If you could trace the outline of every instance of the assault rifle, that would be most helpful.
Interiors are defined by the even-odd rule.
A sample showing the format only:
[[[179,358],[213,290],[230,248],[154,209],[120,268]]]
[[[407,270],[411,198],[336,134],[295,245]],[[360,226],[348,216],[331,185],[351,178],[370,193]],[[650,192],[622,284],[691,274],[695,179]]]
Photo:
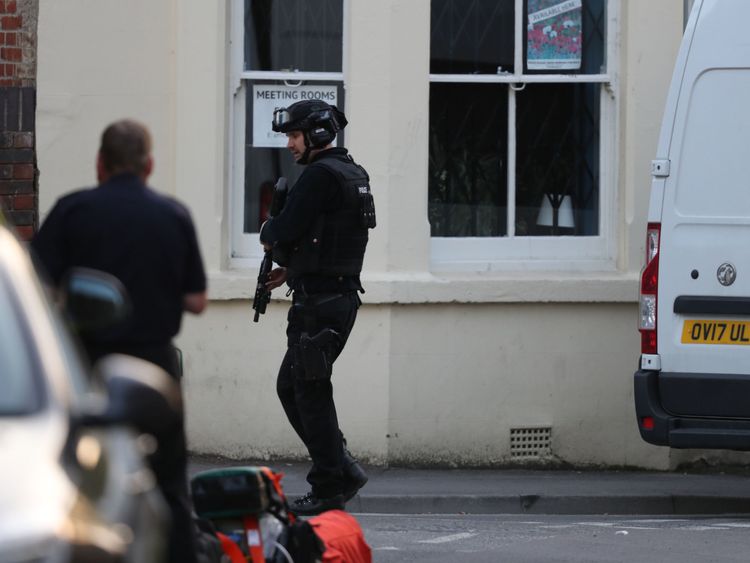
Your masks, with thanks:
[[[272,254],[272,250],[265,250],[257,280],[255,295],[252,307],[255,311],[253,322],[258,322],[260,314],[265,314],[266,308],[271,298],[271,291],[265,286],[273,265]],[[275,186],[271,205],[269,213],[270,217],[274,217],[280,213],[286,201],[287,191],[287,181],[285,177],[280,177]]]

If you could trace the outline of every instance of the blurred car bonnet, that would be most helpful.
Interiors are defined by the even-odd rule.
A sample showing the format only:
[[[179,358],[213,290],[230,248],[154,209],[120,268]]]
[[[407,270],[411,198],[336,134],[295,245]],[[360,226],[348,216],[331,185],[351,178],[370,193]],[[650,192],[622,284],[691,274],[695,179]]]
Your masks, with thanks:
[[[154,440],[128,424],[128,412],[120,408],[117,417],[108,416],[108,405],[120,404],[105,392],[107,377],[93,378],[82,361],[67,329],[47,299],[25,249],[8,229],[0,223],[0,562],[155,562],[163,560],[167,513],[145,458],[154,449]],[[120,389],[145,389],[152,394],[158,388],[139,375],[144,363],[124,356],[115,362]],[[123,386],[122,380],[129,371],[134,374],[133,381]],[[147,373],[155,368],[149,364]]]

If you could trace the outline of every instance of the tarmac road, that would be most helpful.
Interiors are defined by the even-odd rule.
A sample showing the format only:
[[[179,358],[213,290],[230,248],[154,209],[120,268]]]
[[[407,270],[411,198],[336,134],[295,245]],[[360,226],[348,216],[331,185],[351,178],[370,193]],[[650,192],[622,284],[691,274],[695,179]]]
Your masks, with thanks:
[[[355,514],[373,551],[373,562],[378,563],[611,563],[680,563],[747,562],[750,545],[750,518],[667,517],[567,516],[483,515],[451,515]]]
[[[618,562],[669,563],[748,562],[750,555],[750,476],[740,474],[639,471],[501,470],[434,470],[368,467],[370,481],[346,507],[361,523],[376,563],[603,563]],[[191,475],[203,470],[230,466],[265,465],[285,474],[281,484],[290,499],[308,492],[305,476],[310,464],[297,462],[239,461],[193,455],[188,468]]]

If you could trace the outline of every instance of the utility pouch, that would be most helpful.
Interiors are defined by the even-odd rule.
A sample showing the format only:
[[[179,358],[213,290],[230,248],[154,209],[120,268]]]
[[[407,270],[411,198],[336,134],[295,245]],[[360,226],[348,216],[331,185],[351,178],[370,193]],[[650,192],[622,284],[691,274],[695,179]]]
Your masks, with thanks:
[[[333,360],[332,359],[336,349],[340,346],[340,337],[338,333],[331,329],[325,329],[312,337],[309,336],[307,332],[303,332],[300,337],[298,348],[299,354],[299,360],[303,367],[304,375],[304,379],[313,381],[328,379],[331,377]]]
[[[361,217],[360,218],[360,223],[361,227],[371,229],[376,227],[376,219],[374,199],[368,186],[362,186],[358,188]]]

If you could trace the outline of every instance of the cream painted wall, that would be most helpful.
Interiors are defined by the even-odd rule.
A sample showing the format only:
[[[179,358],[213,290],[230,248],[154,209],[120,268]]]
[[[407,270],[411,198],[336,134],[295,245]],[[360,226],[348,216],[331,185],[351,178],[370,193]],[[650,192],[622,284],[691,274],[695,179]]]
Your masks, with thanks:
[[[601,305],[478,304],[474,305],[405,305],[365,307],[333,374],[341,426],[357,454],[375,462],[434,464],[509,464],[510,428],[533,426],[551,426],[555,459],[571,463],[667,467],[667,451],[643,444],[635,427],[632,397],[633,350],[637,348],[636,309],[629,304]],[[274,304],[258,326],[251,322],[247,303],[214,302],[204,319],[187,319],[179,344],[186,352],[186,380],[190,444],[193,450],[237,458],[304,457],[304,452],[285,419],[275,393],[275,378],[284,350],[285,305]],[[653,455],[663,453],[656,463]]]
[[[510,459],[510,428],[552,427],[552,454],[560,461],[582,464],[651,465],[651,449],[642,442],[636,428],[632,398],[632,368],[639,339],[634,330],[637,310],[630,304],[601,305],[595,304],[487,304],[483,305],[411,306],[394,307],[392,314],[392,355],[389,460],[414,463],[508,463]]]
[[[228,144],[228,113],[229,103],[228,56],[229,36],[228,32],[229,2],[223,1],[177,0],[174,15],[176,29],[176,67],[174,71],[176,82],[174,137],[176,196],[191,206],[200,237],[207,269],[216,273],[226,266],[228,254],[228,173],[229,165]]]
[[[701,453],[674,453],[642,444],[635,426],[632,401],[632,374],[637,358],[636,301],[649,182],[648,175],[671,66],[678,46],[682,22],[680,0],[621,0],[618,16],[618,96],[617,271],[577,273],[535,272],[442,275],[429,272],[429,227],[426,220],[429,32],[429,0],[347,0],[346,75],[349,149],[371,172],[379,215],[366,262],[364,308],[334,375],[340,419],[354,452],[372,461],[489,464],[508,461],[510,428],[528,425],[551,426],[555,456],[570,463],[627,465],[667,468]],[[232,268],[228,243],[230,131],[229,0],[127,0],[40,0],[38,124],[41,210],[44,214],[56,197],[76,186],[93,183],[93,159],[102,126],[126,114],[146,121],[155,133],[157,172],[152,184],[184,200],[193,211],[210,277],[211,306],[202,317],[187,317],[178,342],[185,355],[189,440],[193,450],[236,457],[304,456],[303,449],[286,422],[275,394],[275,377],[284,349],[285,302],[273,302],[259,324],[253,324],[249,300],[255,283],[256,270]]]
[[[259,324],[252,323],[250,303],[226,301],[213,303],[204,317],[187,319],[179,343],[185,354],[185,388],[188,410],[188,431],[191,448],[197,451],[237,458],[304,457],[305,451],[288,423],[276,395],[275,383],[278,369],[286,349],[285,329],[287,306],[273,302]],[[334,372],[334,387],[340,425],[355,452],[377,463],[386,463],[389,401],[390,359],[387,354],[391,320],[389,308],[376,306],[363,309],[343,353],[337,361]]]
[[[78,187],[95,185],[95,158],[102,129],[112,121],[126,117],[138,119],[149,125],[154,138],[155,171],[152,185],[168,193],[175,193],[175,35],[177,22],[175,15],[176,0],[129,0],[125,2],[118,0],[40,0],[38,29],[37,136],[40,211],[42,218],[59,196]]]
[[[429,224],[427,220],[427,156],[429,113],[429,84],[424,78],[429,72],[429,34],[430,0],[381,0],[373,2],[350,1],[351,27],[348,39],[348,64],[345,70],[348,83],[347,104],[351,125],[348,139],[352,153],[365,164],[371,175],[378,213],[378,228],[373,232],[372,245],[368,248],[367,267],[374,271],[425,272],[429,270]]]

